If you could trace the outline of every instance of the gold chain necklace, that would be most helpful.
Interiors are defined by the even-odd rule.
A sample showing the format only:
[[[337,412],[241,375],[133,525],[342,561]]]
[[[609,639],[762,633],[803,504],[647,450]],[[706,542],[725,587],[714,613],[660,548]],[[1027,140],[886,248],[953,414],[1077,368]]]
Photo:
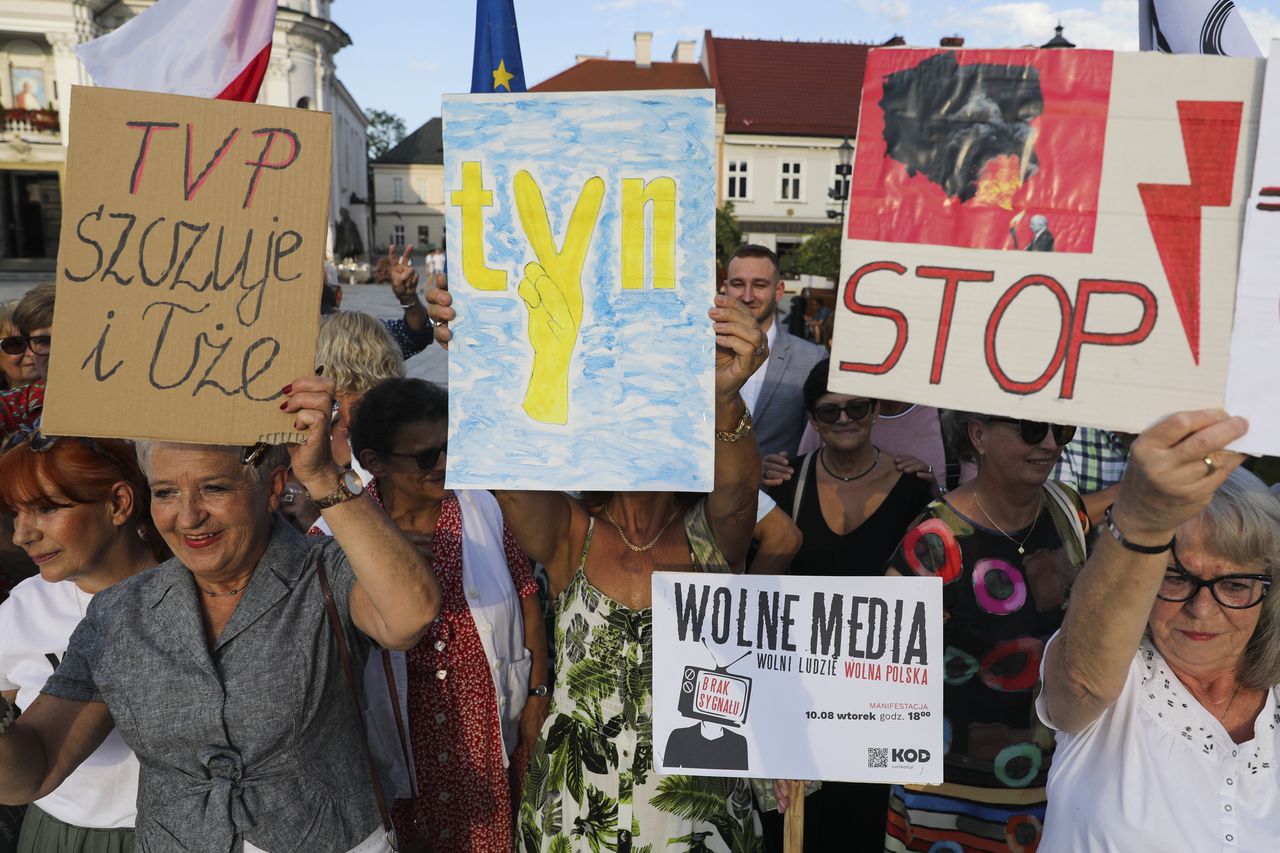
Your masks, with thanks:
[[[1010,541],[1017,545],[1018,555],[1025,555],[1025,546],[1037,525],[1038,519],[1040,514],[1038,509],[1035,517],[1029,527],[1026,534],[1021,541],[1017,540],[997,524],[982,504],[975,488],[974,495],[976,504],[991,525],[1003,536]]]
[[[679,507],[676,508],[654,538],[642,547],[631,542],[621,527],[611,514],[607,503],[603,509],[606,518],[618,533],[625,545],[632,551],[638,553],[648,551],[654,547],[680,512]]]

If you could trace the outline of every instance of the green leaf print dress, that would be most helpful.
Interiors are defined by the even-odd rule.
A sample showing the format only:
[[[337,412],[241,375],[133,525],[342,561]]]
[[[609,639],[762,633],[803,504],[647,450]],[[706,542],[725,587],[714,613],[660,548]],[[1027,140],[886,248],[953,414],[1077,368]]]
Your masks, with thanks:
[[[549,714],[525,780],[519,844],[524,853],[587,851],[702,853],[758,853],[763,849],[759,819],[747,779],[679,775],[659,776],[653,769],[652,724],[652,609],[632,610],[600,593],[586,578],[583,570],[591,543],[592,521],[576,574],[556,603],[556,685]],[[714,540],[705,515],[705,502],[699,502],[683,518],[695,570],[726,571],[725,561]]]

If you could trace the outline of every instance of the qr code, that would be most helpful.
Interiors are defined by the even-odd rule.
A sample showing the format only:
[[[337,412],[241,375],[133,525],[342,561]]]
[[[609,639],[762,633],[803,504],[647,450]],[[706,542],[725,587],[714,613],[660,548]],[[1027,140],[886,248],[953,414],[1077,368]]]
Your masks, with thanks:
[[[887,768],[889,753],[888,748],[874,747],[868,748],[868,766],[872,768]]]

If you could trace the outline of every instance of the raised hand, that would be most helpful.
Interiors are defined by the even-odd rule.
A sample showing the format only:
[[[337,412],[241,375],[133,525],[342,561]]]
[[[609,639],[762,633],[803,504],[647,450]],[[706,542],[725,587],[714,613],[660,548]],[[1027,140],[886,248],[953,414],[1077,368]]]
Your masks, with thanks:
[[[768,353],[767,339],[747,307],[727,295],[719,294],[714,297],[714,306],[708,311],[714,326],[716,338],[716,394],[723,399],[736,398],[740,389],[745,382],[766,360]]]
[[[393,292],[400,304],[405,307],[412,306],[418,302],[417,296],[418,274],[410,262],[412,251],[412,246],[406,246],[402,255],[396,256],[393,245],[389,245],[387,258],[390,266],[390,279]]]
[[[437,274],[426,294],[426,298],[428,315],[433,326],[435,340],[442,348],[447,349],[453,334],[447,324],[456,317],[456,313],[452,307],[452,297],[448,290],[448,283],[446,274]]]
[[[581,285],[581,273],[593,234],[605,188],[603,180],[597,177],[588,179],[570,216],[562,248],[556,248],[540,189],[530,174],[523,170],[514,175],[513,190],[523,229],[538,261],[526,265],[517,291],[528,309],[529,340],[534,352],[533,365],[523,407],[533,419],[546,423],[565,424],[568,419],[568,370],[581,325],[583,299]]]

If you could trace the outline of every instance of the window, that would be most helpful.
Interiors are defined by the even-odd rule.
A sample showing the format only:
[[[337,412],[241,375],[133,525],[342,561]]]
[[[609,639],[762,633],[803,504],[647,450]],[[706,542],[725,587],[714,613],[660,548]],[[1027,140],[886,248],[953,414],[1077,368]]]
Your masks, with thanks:
[[[801,166],[800,162],[787,161],[781,163],[781,184],[780,199],[786,201],[801,201],[801,180],[800,176]]]
[[[419,247],[424,247],[430,244],[430,230],[429,226],[419,225],[417,228],[417,242]]]
[[[744,161],[729,161],[728,166],[728,179],[727,198],[733,200],[745,200],[749,198],[748,185],[748,163]]]
[[[404,179],[400,177],[392,177],[392,202],[401,204],[404,200]]]
[[[405,225],[394,225],[392,229],[392,244],[397,247],[405,247]]]
[[[419,203],[426,203],[428,198],[428,184],[426,178],[421,178],[416,181],[416,189]]]

